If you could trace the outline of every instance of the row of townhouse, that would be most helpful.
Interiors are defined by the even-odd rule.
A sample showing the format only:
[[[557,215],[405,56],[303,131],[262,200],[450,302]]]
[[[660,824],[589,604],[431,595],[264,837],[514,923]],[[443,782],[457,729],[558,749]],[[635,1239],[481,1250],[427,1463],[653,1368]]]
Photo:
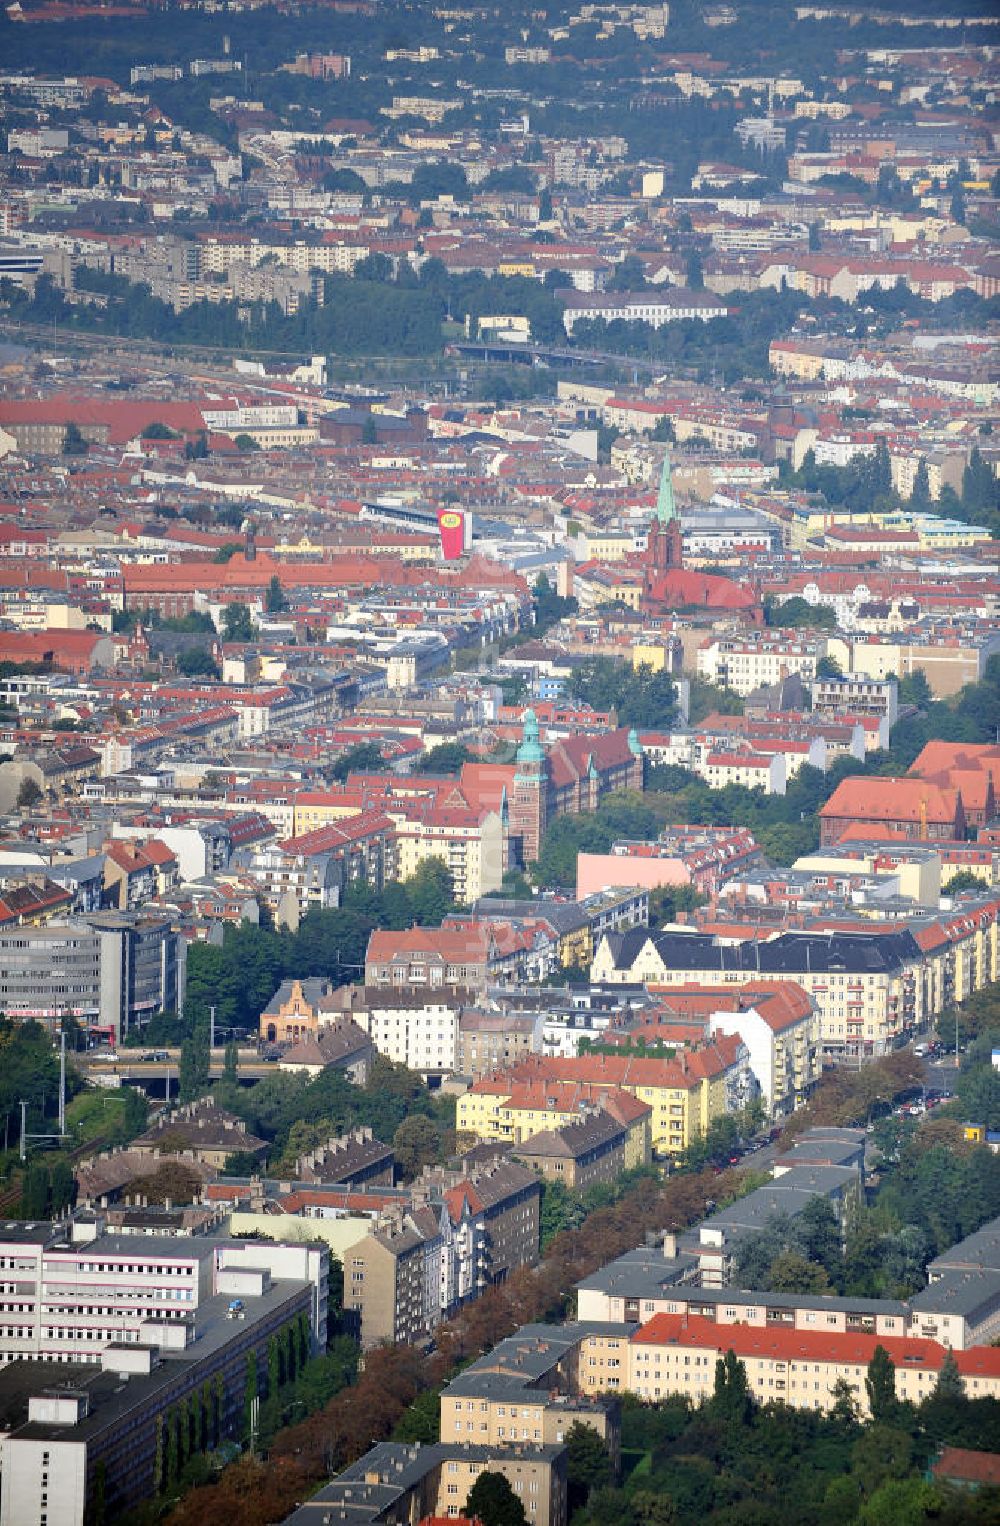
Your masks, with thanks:
[[[897,1397],[918,1403],[932,1392],[950,1349],[970,1398],[1000,1396],[1000,1353],[994,1347],[920,1333],[913,1309],[901,1301],[800,1294],[768,1294],[666,1283],[657,1267],[664,1265],[662,1252],[648,1249],[623,1256],[579,1285],[580,1319],[556,1328],[527,1326],[500,1344],[449,1385],[442,1394],[441,1440],[507,1442],[515,1438],[535,1446],[563,1439],[559,1415],[591,1426],[604,1438],[614,1464],[617,1460],[618,1399],[627,1393],[652,1403],[679,1394],[696,1403],[713,1395],[716,1362],[731,1351],[744,1363],[753,1399],[820,1411],[832,1409],[845,1382],[862,1416],[870,1413],[864,1378],[879,1345],[895,1364]]]
[[[413,1343],[428,1339],[441,1321],[462,1304],[479,1297],[487,1287],[504,1282],[516,1269],[534,1265],[538,1260],[541,1187],[536,1172],[514,1161],[498,1161],[465,1175],[441,1171],[422,1177],[407,1207],[389,1208],[344,1254],[344,1308],[356,1321],[358,1337],[366,1349],[383,1341]]]
[[[716,1363],[731,1350],[744,1365],[752,1397],[760,1403],[781,1402],[798,1409],[830,1410],[845,1383],[861,1416],[871,1417],[865,1381],[869,1366],[879,1345],[887,1352],[896,1369],[896,1394],[900,1400],[919,1403],[933,1392],[949,1349],[937,1342],[910,1337],[893,1338],[849,1332],[790,1330],[733,1324],[721,1330],[717,1322],[688,1314],[658,1314],[628,1337],[615,1333],[588,1336],[581,1351],[583,1394],[627,1392],[652,1403],[672,1395],[684,1395],[696,1405],[714,1392]],[[1000,1351],[978,1347],[953,1354],[968,1398],[1000,1397]]]
[[[344,1266],[343,1304],[348,1328],[366,1350],[383,1342],[420,1344],[430,1339],[441,1321],[523,1267],[533,1266],[538,1260],[541,1187],[537,1173],[518,1161],[496,1157],[484,1163],[428,1170],[410,1186],[391,1186],[392,1155],[376,1141],[331,1141],[298,1162],[299,1181],[262,1183],[258,1178],[212,1182],[206,1192],[213,1206],[232,1205],[231,1232],[258,1240],[322,1243]]]
[[[601,1054],[572,1056],[532,1055],[506,1071],[478,1081],[458,1100],[457,1127],[483,1140],[517,1141],[564,1119],[573,1094],[565,1087],[584,1087],[587,1098],[597,1100],[605,1093],[626,1092],[648,1108],[652,1152],[659,1157],[677,1156],[718,1117],[746,1105],[757,1092],[747,1049],[740,1036],[720,1034],[699,1048],[682,1049],[673,1059]]]
[[[581,897],[630,881],[649,888],[690,885],[703,894],[714,895],[726,881],[761,867],[763,854],[749,829],[691,825],[671,825],[663,828],[654,842],[616,841],[608,853],[579,853],[577,861],[577,895]],[[648,732],[641,737],[645,753],[654,759],[660,746],[672,739]]]
[[[796,672],[804,682],[811,683],[815,677],[817,664],[828,653],[825,637],[769,631],[728,637],[721,636],[706,642],[697,652],[697,671],[699,678],[720,686],[731,688],[744,697],[760,688],[776,684]]]
[[[819,1017],[823,1055],[833,1058],[878,1056],[931,1025],[952,1000],[961,1000],[1000,975],[1000,899],[996,895],[971,898],[946,916],[913,920],[904,928],[842,920],[808,931],[788,930],[768,938],[747,936],[741,943],[720,942],[708,933],[680,932],[610,934],[603,940],[590,970],[594,982],[670,990],[689,983],[734,987],[763,979],[797,982],[814,1001]]]
[[[934,1340],[958,1352],[991,1344],[1000,1328],[1000,1268],[997,1264],[998,1228],[995,1221],[929,1264],[927,1286],[906,1300],[820,1294],[768,1292],[701,1284],[689,1255],[669,1236],[662,1245],[636,1247],[584,1279],[576,1288],[580,1320],[611,1325],[627,1322],[632,1328],[659,1315],[694,1317],[717,1326],[722,1342],[731,1326],[811,1334],[868,1335],[881,1339],[915,1337]],[[710,1231],[712,1218],[704,1225]]]

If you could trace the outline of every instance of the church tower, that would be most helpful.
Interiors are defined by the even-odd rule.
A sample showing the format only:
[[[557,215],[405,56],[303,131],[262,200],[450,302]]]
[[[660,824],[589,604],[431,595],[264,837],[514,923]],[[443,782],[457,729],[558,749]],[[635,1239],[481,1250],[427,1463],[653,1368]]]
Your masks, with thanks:
[[[526,865],[537,858],[541,841],[547,827],[548,807],[548,763],[541,743],[538,719],[530,707],[523,716],[523,740],[516,754],[512,804],[510,813],[511,835],[520,837],[522,863]]]
[[[681,568],[683,559],[680,518],[677,509],[673,491],[669,451],[664,458],[658,493],[655,517],[650,527],[646,556],[645,591],[647,597],[654,595],[656,579],[673,568]]]

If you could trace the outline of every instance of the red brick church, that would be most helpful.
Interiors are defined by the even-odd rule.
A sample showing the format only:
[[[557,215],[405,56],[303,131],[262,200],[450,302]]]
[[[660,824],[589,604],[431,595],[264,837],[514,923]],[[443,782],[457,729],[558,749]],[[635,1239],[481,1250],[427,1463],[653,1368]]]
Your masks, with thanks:
[[[524,715],[523,739],[516,756],[512,793],[509,802],[509,828],[514,858],[519,853],[524,864],[537,859],[540,843],[550,823],[561,814],[594,811],[605,795],[618,790],[643,790],[643,750],[635,731],[623,727],[600,735],[578,735],[560,739],[546,749],[540,742],[538,720],[530,708]]]
[[[758,622],[763,618],[758,595],[724,577],[684,568],[681,524],[674,497],[669,454],[665,455],[657,501],[656,514],[650,529],[643,565],[643,592],[640,607],[644,614],[662,614],[685,608],[701,608],[745,613]]]

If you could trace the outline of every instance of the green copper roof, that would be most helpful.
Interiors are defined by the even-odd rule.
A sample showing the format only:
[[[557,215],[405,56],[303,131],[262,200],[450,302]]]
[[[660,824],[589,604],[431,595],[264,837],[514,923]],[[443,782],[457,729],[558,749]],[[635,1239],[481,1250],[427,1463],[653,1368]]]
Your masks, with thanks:
[[[544,760],[544,752],[540,743],[540,737],[538,721],[534,710],[530,708],[524,712],[523,723],[523,739],[516,755],[516,763],[537,763]]]
[[[658,492],[656,510],[656,517],[661,524],[665,524],[677,518],[677,513],[672,484],[669,450],[665,455]]]

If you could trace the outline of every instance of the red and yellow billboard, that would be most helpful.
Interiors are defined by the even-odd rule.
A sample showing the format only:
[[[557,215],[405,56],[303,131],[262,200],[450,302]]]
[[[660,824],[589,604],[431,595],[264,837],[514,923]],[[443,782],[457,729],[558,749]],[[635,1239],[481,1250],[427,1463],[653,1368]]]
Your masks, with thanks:
[[[452,508],[443,508],[438,510],[438,522],[441,539],[442,553],[445,560],[460,559],[465,549],[465,512]]]

